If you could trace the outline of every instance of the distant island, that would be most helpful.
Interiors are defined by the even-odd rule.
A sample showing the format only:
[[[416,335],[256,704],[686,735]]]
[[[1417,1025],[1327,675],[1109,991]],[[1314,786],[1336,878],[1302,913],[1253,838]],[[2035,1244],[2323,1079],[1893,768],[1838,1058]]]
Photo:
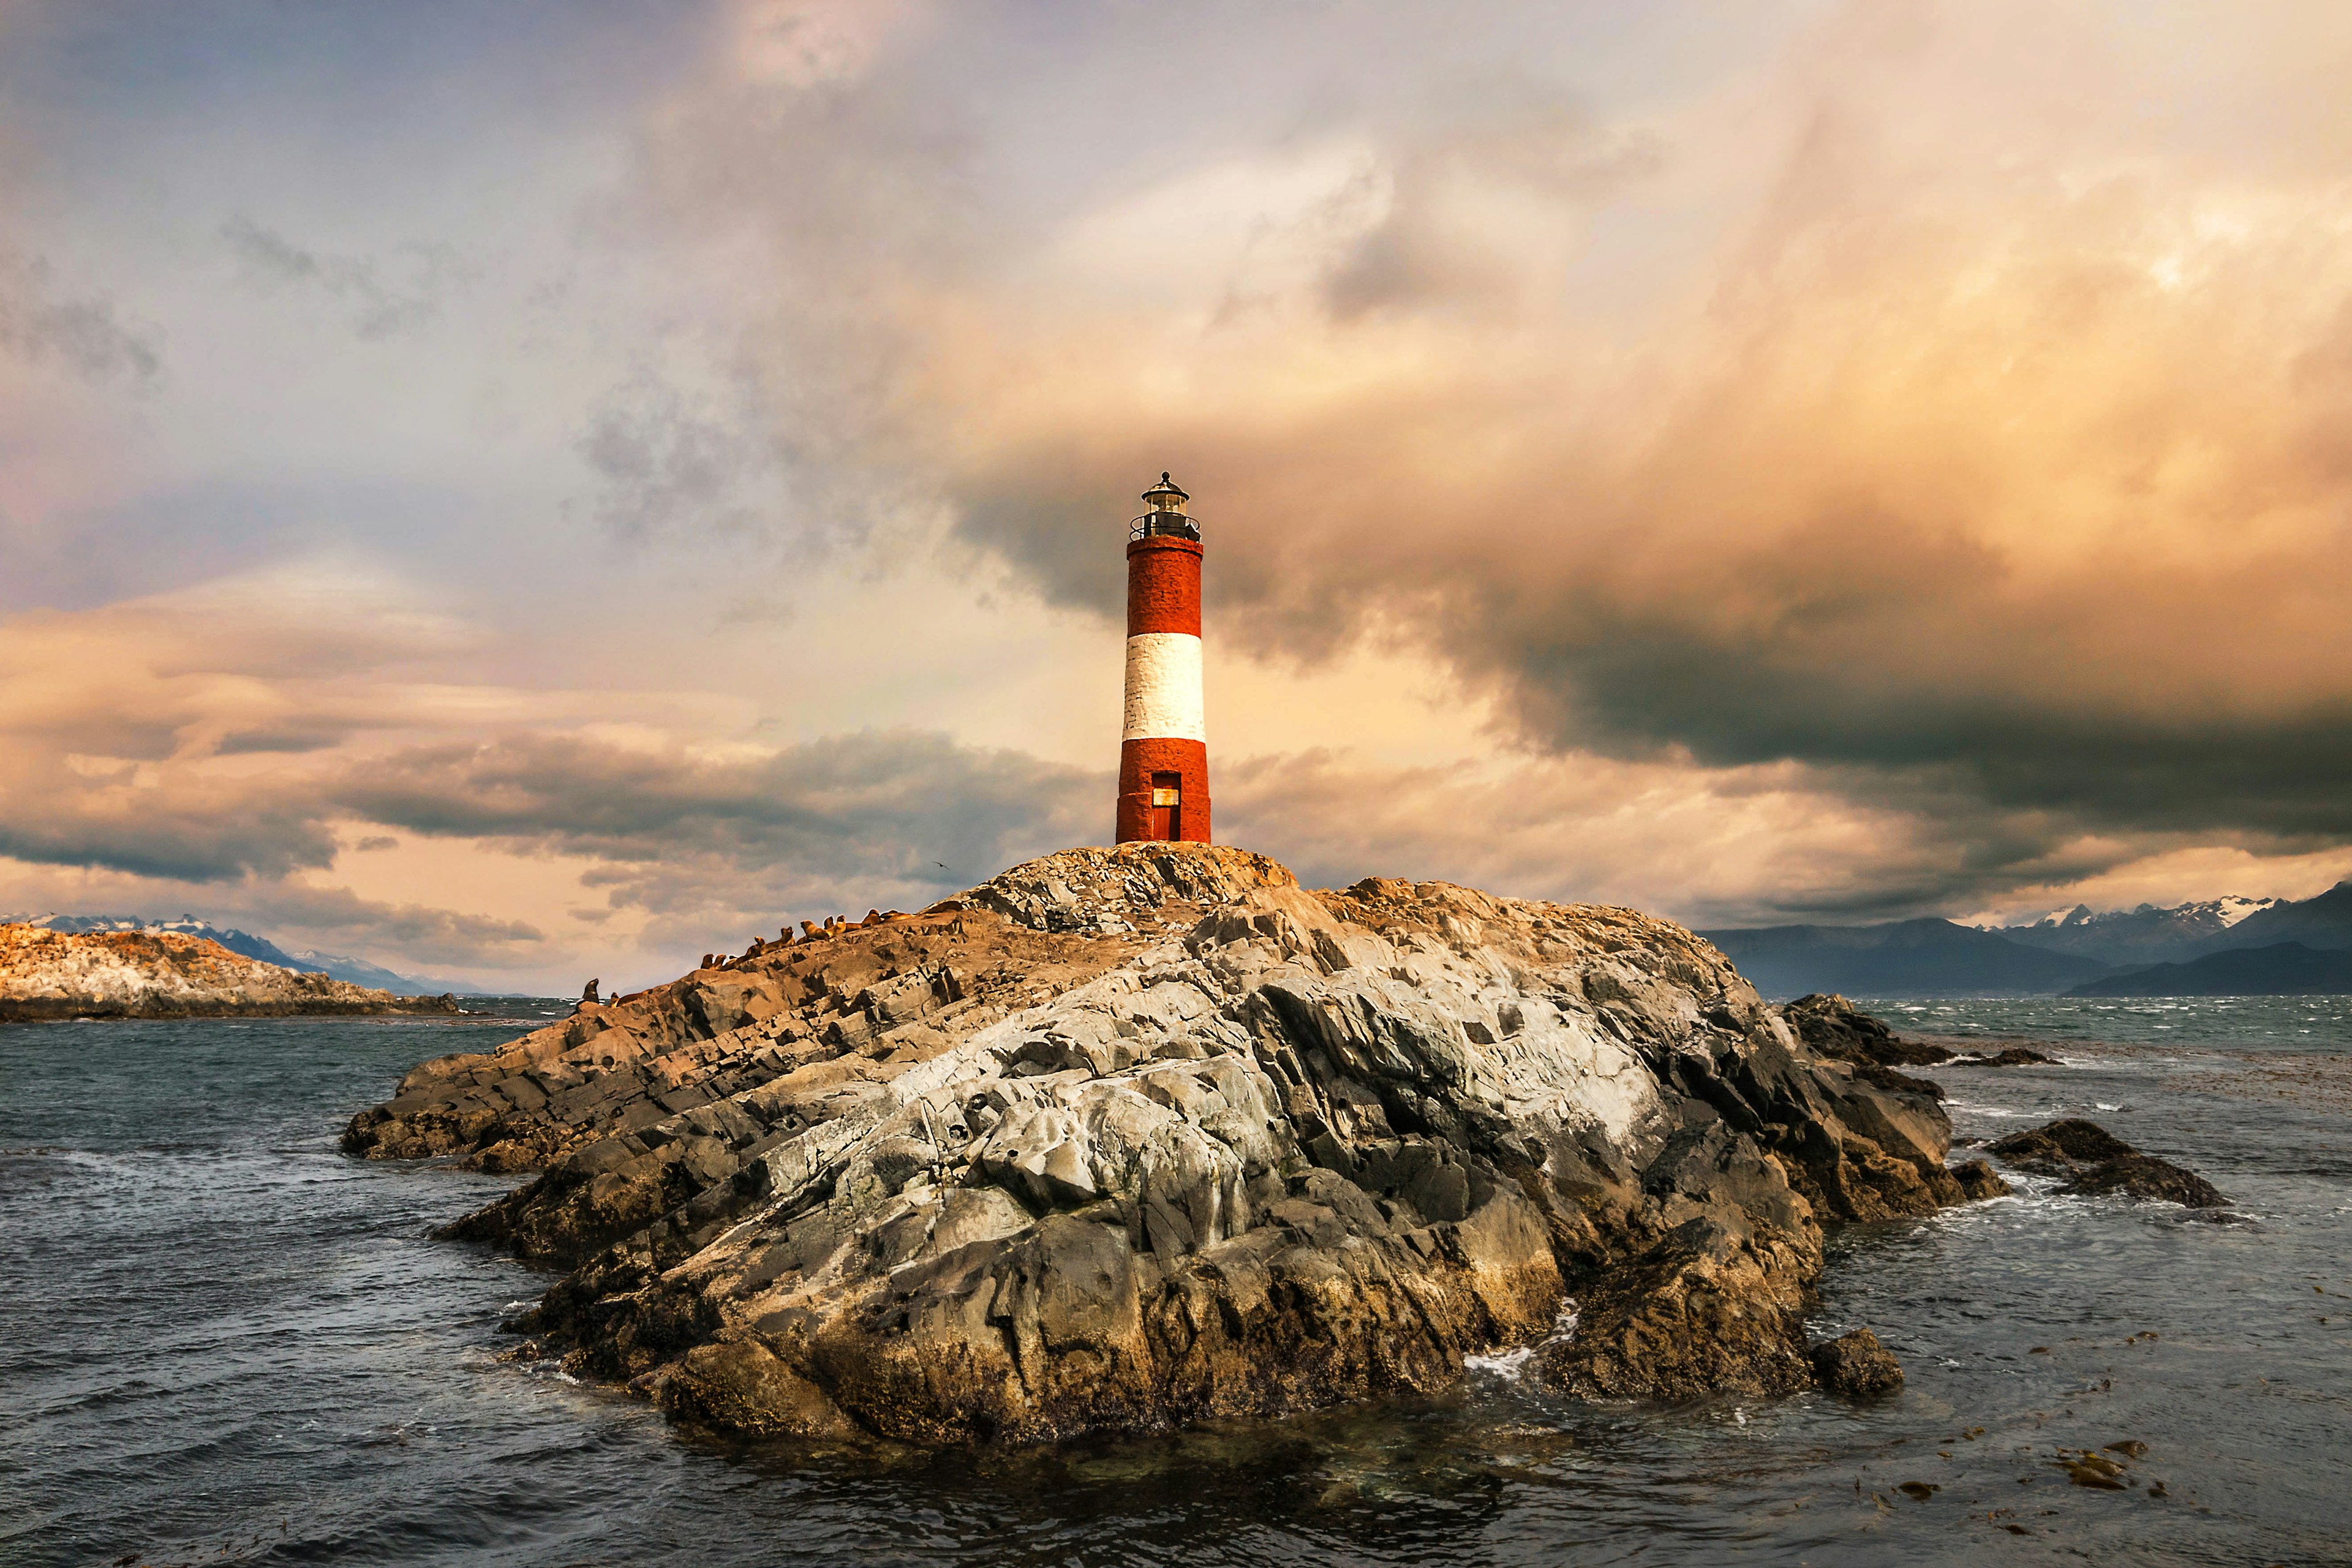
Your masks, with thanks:
[[[2256,900],[2234,897],[2097,914],[2081,904],[2030,922],[1988,929],[1932,917],[1853,927],[1810,924],[1702,931],[1766,996],[1787,998],[1821,991],[1863,996],[2313,994],[2352,994],[2352,880],[2308,900]],[[2286,946],[2314,955],[2309,962],[2274,952]],[[2246,957],[2267,950],[2275,955],[2268,960]]]
[[[0,1023],[89,1017],[152,1018],[457,1012],[455,996],[404,996],[315,973],[302,973],[235,953],[207,938],[155,931],[60,931],[25,922],[0,923]]]
[[[2228,950],[2187,963],[2168,963],[2105,977],[2067,992],[2069,996],[2095,997],[2352,994],[2352,951],[2318,951],[2292,941],[2260,948]]]
[[[52,912],[35,915],[0,915],[0,923],[22,923],[67,933],[151,931],[170,932],[209,940],[234,953],[299,973],[322,973],[360,986],[402,994],[480,994],[478,988],[465,983],[403,973],[364,959],[309,949],[285,949],[266,937],[232,927],[225,927],[187,913],[174,919],[117,915],[79,915]]]

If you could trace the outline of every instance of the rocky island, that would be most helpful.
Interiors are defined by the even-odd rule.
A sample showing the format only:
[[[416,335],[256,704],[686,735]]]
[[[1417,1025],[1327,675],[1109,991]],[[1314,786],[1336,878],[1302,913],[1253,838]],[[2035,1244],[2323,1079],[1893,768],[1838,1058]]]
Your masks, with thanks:
[[[1277,863],[1234,848],[1147,842],[1046,856],[920,913],[812,927],[479,1054],[426,1062],[347,1129],[345,1149],[371,1158],[446,1157],[536,1177],[446,1233],[496,1244],[562,1275],[516,1328],[582,1374],[627,1384],[685,1421],[752,1436],[877,1436],[924,1446],[1036,1442],[1227,1416],[1269,1415],[1452,1383],[1468,1354],[1519,1349],[1529,1373],[1569,1392],[1617,1399],[1887,1389],[1901,1374],[1866,1331],[1810,1345],[1803,1325],[1828,1225],[1920,1214],[2007,1190],[1981,1161],[1947,1169],[1950,1127],[1932,1087],[1876,1061],[1868,1021],[1817,998],[1793,1028],[1707,943],[1679,926],[1625,910],[1506,900],[1444,883],[1370,879],[1341,891],[1307,891]]]
[[[405,997],[250,959],[204,938],[157,931],[59,931],[27,923],[0,923],[0,1022],[93,1017],[161,1018],[458,1011],[455,997]]]

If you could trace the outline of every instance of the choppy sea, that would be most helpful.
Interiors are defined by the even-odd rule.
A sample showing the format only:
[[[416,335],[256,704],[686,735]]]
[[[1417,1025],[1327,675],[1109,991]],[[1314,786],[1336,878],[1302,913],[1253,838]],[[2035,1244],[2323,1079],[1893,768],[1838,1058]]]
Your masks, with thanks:
[[[2058,1115],[2084,1116],[2204,1174],[2237,1201],[2227,1223],[2166,1206],[2058,1197],[2030,1183],[2013,1198],[1836,1237],[1816,1329],[1872,1326],[1908,1370],[1906,1391],[1879,1405],[1725,1399],[1671,1408],[1586,1404],[1546,1394],[1496,1362],[1447,1397],[1050,1453],[927,1458],[723,1446],[680,1436],[639,1401],[499,1359],[499,1321],[545,1285],[517,1263],[426,1233],[509,1184],[441,1167],[358,1163],[336,1151],[341,1124],[423,1058],[490,1045],[540,1021],[541,1004],[483,1018],[53,1024],[0,1027],[0,1563],[2317,1563],[2352,1562],[2352,999],[1870,1002],[1909,1035],[2038,1041],[2055,1067],[1939,1069],[1960,1136],[1984,1138]],[[2075,1486],[2057,1460],[2114,1443],[2146,1444],[2115,1491]]]

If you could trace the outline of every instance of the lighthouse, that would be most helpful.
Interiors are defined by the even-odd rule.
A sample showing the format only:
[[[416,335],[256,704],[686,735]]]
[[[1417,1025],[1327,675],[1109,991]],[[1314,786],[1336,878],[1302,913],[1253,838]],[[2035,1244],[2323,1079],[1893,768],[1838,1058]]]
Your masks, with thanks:
[[[1149,510],[1130,524],[1129,542],[1125,696],[1115,841],[1157,840],[1208,843],[1211,836],[1202,679],[1201,594],[1202,547],[1197,522],[1183,510],[1189,496],[1163,472],[1160,483],[1141,494]]]

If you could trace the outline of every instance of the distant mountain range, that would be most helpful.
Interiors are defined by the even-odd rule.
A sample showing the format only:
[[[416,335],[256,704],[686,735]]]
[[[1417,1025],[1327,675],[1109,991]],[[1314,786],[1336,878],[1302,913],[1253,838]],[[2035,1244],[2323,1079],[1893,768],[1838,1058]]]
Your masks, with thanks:
[[[1926,918],[1885,924],[1853,927],[1803,925],[1703,931],[1767,997],[1787,998],[1821,991],[1862,996],[1929,996],[2056,993],[2108,973],[2112,966],[2098,961],[2043,950],[1945,920]]]
[[[2352,961],[2308,963],[2281,950],[2289,947],[2317,955],[2352,953],[2352,880],[2308,900],[2222,899],[2097,914],[2082,905],[2019,925],[1983,929],[1930,918],[1864,926],[1796,925],[1703,931],[1769,996],[1788,997],[1821,990],[1864,995],[1948,996],[2053,994],[2100,995],[2352,993]],[[2253,950],[2273,952],[2266,961],[2238,957],[2200,968],[2201,960]]]
[[[2317,951],[2294,941],[2258,948],[2223,950],[2187,963],[2166,963],[2107,976],[2074,989],[2069,995],[2090,997],[2352,994],[2352,951]]]
[[[287,952],[261,936],[184,915],[173,921],[116,916],[79,916],[50,913],[35,916],[9,916],[6,921],[68,933],[148,931],[175,932],[211,940],[231,952],[300,973],[321,973],[362,986],[404,994],[481,994],[476,987],[446,980],[405,975],[356,957],[321,953],[309,949]]]
[[[2239,928],[2250,919],[2279,907],[2279,900],[2231,897],[2161,908],[2145,902],[2132,910],[2095,913],[2083,904],[2029,923],[1991,929],[2011,941],[2049,951],[2066,952],[2113,964],[2175,962],[2221,944],[2235,945]]]

